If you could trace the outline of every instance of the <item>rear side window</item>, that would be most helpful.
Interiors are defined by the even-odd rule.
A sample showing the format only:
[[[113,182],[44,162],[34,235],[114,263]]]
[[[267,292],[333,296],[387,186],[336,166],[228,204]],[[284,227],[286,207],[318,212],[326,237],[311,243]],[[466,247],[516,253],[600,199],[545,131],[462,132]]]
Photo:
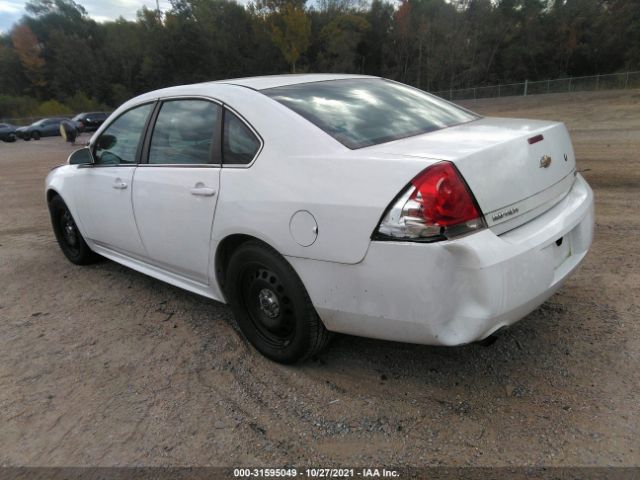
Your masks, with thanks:
[[[355,149],[421,134],[474,120],[479,116],[420,90],[387,80],[362,78],[298,84],[262,90],[263,93],[286,106],[317,126],[350,149]]]
[[[225,110],[224,121],[223,146],[223,162],[226,164],[247,164],[251,162],[260,148],[260,141],[244,122],[238,118],[235,114],[228,110]]]
[[[220,118],[221,106],[205,100],[197,100],[173,100],[163,103],[156,121],[151,140],[149,152],[149,164],[205,164],[212,163],[212,152],[215,130]]]
[[[136,155],[139,142],[146,124],[147,119],[153,107],[153,104],[146,104],[130,110],[123,114],[107,127],[97,140],[94,155],[97,164],[115,165],[122,164],[132,164],[136,163]]]

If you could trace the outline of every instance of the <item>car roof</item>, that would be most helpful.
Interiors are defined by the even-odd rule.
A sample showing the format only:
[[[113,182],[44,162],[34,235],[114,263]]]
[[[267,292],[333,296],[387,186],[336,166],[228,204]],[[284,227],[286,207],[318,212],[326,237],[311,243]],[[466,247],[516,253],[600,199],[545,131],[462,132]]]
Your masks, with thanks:
[[[247,88],[257,91],[284,86],[316,82],[350,79],[364,79],[381,78],[364,75],[338,74],[292,74],[290,75],[276,75],[222,80],[192,84],[174,86],[148,92],[133,98],[121,105],[114,113],[116,117],[121,111],[131,107],[137,105],[160,98],[165,98],[173,96],[208,95],[214,95],[222,101],[237,88]]]
[[[242,86],[258,90],[273,88],[298,84],[324,81],[348,79],[359,78],[380,78],[366,75],[344,74],[287,74],[283,75],[273,75],[241,78],[221,80],[207,83],[214,83],[218,84],[222,83]]]

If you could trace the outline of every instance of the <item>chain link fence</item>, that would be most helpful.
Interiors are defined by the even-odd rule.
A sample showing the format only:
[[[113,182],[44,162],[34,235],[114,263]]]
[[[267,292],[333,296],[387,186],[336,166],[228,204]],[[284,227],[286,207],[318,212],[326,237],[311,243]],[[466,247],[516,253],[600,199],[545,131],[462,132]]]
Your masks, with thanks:
[[[483,86],[460,89],[453,89],[430,92],[438,96],[451,101],[475,99],[533,95],[555,93],[579,92],[634,88],[640,88],[640,71],[635,71],[611,74],[602,74],[591,76],[571,77],[538,81],[528,81],[517,83]],[[0,118],[0,123],[11,123],[17,125],[28,125],[44,117],[24,117],[22,118]]]
[[[591,76],[571,77],[538,81],[528,81],[516,83],[458,89],[443,90],[432,93],[445,99],[454,101],[484,98],[491,98],[511,96],[522,96],[555,93],[578,92],[619,89],[634,88],[640,88],[640,71],[609,74],[602,74]]]

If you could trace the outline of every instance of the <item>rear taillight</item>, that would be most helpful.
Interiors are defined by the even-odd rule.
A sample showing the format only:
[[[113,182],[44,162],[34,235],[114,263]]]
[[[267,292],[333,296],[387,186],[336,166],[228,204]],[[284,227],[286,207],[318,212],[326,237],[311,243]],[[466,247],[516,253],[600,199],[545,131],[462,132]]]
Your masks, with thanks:
[[[455,166],[451,162],[443,161],[429,167],[416,176],[408,186],[390,206],[382,219],[378,228],[374,234],[374,238],[419,241],[436,241],[452,238],[476,231],[486,226],[481,212],[471,192]]]

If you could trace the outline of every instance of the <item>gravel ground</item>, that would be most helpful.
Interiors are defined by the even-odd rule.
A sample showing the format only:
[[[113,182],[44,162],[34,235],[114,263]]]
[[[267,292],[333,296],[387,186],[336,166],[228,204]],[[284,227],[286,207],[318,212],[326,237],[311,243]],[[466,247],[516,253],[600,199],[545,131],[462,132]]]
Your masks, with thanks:
[[[261,357],[240,337],[228,307],[167,285],[109,261],[88,267],[76,267],[64,259],[53,238],[43,196],[43,179],[49,169],[63,161],[72,149],[57,138],[0,145],[0,464],[53,466],[88,465],[212,465],[216,466],[441,465],[463,466],[552,465],[640,465],[640,343],[639,304],[640,214],[640,91],[629,91],[473,101],[465,105],[483,114],[563,120],[572,132],[580,168],[596,192],[597,224],[593,249],[583,265],[560,292],[489,347],[436,348],[338,336],[327,351],[309,363],[293,367],[280,366]]]

